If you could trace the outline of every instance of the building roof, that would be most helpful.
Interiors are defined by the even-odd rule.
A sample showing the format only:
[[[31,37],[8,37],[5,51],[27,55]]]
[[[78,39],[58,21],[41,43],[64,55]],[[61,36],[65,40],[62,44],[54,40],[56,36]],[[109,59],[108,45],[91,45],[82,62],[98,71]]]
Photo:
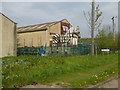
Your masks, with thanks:
[[[58,23],[64,20],[67,20],[65,19],[64,19],[60,21],[51,22],[40,24],[32,25],[19,27],[17,29],[17,33],[21,33],[32,32],[39,31],[43,31],[47,30],[48,25],[49,27]]]
[[[18,24],[12,20],[8,17],[2,13],[0,12],[1,15],[5,17],[12,22],[16,24]]]

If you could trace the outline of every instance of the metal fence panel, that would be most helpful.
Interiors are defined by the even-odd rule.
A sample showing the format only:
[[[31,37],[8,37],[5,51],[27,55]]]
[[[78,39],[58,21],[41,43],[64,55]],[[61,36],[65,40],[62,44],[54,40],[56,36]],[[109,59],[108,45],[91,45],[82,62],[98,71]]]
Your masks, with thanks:
[[[79,44],[75,46],[59,46],[45,47],[21,47],[17,49],[17,55],[41,55],[39,56],[48,55],[46,56],[55,55],[81,55],[90,54],[91,49],[91,45],[89,44]]]

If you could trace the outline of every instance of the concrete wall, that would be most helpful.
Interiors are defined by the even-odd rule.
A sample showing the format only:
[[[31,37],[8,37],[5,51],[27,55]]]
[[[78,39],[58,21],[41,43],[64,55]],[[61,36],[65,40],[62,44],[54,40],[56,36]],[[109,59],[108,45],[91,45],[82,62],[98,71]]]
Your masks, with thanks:
[[[16,54],[16,24],[10,20],[10,19],[5,16],[1,14],[0,14],[2,18],[2,23],[0,23],[1,24],[3,25],[0,25],[1,26],[3,27],[1,28],[0,32],[2,35],[2,37],[0,41],[3,41],[1,43],[3,44],[0,44],[0,47],[2,47],[2,53],[0,50],[0,55],[1,57],[10,56],[15,56]]]
[[[65,23],[70,23],[65,19],[63,20],[61,21]]]
[[[20,47],[28,46],[29,47],[33,46],[36,47],[40,45],[41,47],[41,45],[45,46],[46,42],[46,31],[40,31],[36,32],[31,32],[27,33],[29,32],[25,33],[20,33],[17,35],[19,39],[18,40],[19,45],[20,43]]]
[[[21,45],[19,47],[29,46],[27,47],[35,46],[33,47],[41,46],[45,46],[45,45],[49,46],[50,38],[51,38],[50,33],[51,32],[55,33],[59,33],[60,35],[60,23],[58,23],[54,25],[46,28],[48,29],[45,31],[30,32],[24,33],[19,33],[17,34],[18,38],[18,43]]]
[[[2,57],[2,15],[0,13],[0,57]]]
[[[41,46],[46,46],[44,45],[50,46],[50,39],[53,37],[49,34],[52,33],[56,33],[61,34],[61,22],[55,24],[51,26],[49,26],[47,27],[47,31],[40,31],[34,32],[20,33],[17,34],[18,38],[18,43],[21,45],[18,47],[22,47],[26,46],[31,47],[32,46],[36,47],[40,45]],[[61,21],[63,22],[70,23],[66,20]]]
[[[60,34],[61,32],[61,26],[60,22],[50,27],[50,32],[52,33],[56,33]]]
[[[49,45],[48,46],[50,45],[50,39],[52,39],[52,35],[51,37],[50,33],[54,33],[61,34],[61,23],[60,22],[52,26],[48,29],[49,39],[49,43],[48,41]]]

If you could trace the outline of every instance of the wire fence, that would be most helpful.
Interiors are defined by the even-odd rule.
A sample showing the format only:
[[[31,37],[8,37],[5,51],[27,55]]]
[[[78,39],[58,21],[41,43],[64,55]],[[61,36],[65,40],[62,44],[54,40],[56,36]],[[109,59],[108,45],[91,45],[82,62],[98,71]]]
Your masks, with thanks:
[[[49,56],[53,55],[51,56],[56,55],[83,55],[90,54],[91,50],[91,44],[81,44],[83,43],[73,46],[51,46],[47,47],[49,46],[45,47],[41,46],[42,47],[21,47],[17,48],[17,54],[18,56],[23,55],[30,55],[45,56]]]

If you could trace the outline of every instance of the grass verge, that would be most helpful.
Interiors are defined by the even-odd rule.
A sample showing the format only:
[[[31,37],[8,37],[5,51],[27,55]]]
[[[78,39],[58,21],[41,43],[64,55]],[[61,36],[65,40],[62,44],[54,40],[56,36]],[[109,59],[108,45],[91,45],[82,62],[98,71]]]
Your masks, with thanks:
[[[118,73],[118,54],[108,54],[110,55],[106,55],[90,56],[57,56],[51,57],[53,56],[47,57],[26,56],[14,57],[6,57],[2,59],[2,75],[3,75],[2,79],[2,83],[4,88],[14,88],[19,87],[17,88],[27,85],[40,83],[44,84],[54,82],[62,82],[69,83],[69,85],[64,84],[63,87],[85,87],[91,84],[95,84],[108,78]]]

